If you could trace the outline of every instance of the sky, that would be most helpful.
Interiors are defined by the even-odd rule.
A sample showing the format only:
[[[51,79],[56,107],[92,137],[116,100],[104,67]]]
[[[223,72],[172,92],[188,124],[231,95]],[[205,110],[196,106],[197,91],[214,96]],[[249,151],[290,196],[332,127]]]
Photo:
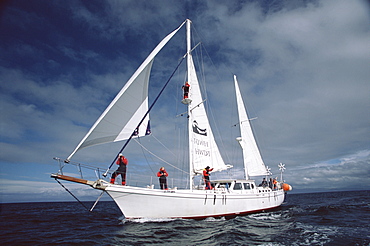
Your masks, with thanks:
[[[253,128],[264,160],[274,175],[280,177],[278,163],[285,163],[284,180],[293,186],[293,192],[315,192],[370,189],[370,68],[370,29],[369,2],[360,0],[274,1],[199,1],[161,0],[83,1],[71,0],[55,1],[41,0],[27,1],[2,1],[0,6],[0,202],[72,201],[74,199],[49,175],[58,171],[60,166],[53,157],[67,158],[102,112],[154,47],[168,34],[188,18],[192,20],[198,36],[211,60],[206,66],[212,65],[217,71],[207,76],[207,102],[218,109],[211,112],[217,123],[222,156],[233,164],[241,161],[235,138],[237,134],[231,126],[236,122],[231,115],[234,97],[232,74],[237,75],[250,118],[257,117],[253,122]],[[145,143],[165,159],[172,160],[179,149],[169,155],[154,140],[159,135],[168,146],[174,146],[171,135],[177,135],[182,118],[175,115],[187,110],[180,104],[181,92],[179,81],[167,89],[170,96],[162,100],[165,104],[156,106],[151,118],[153,136]],[[183,175],[176,169],[152,157],[146,157],[151,164],[146,164],[138,156],[142,149],[137,147],[128,147],[125,153],[129,160],[128,181],[145,176],[153,176],[153,183],[157,185],[155,173],[163,164],[172,177]],[[124,143],[115,143],[83,149],[73,158],[82,163],[91,163],[105,170]],[[175,66],[177,60],[184,54],[184,50],[175,52],[170,48],[156,59],[152,74],[154,91],[158,90]],[[81,185],[63,182],[66,187],[82,200],[95,200],[100,192]],[[235,177],[244,172],[237,165],[233,171],[226,174]],[[64,174],[79,173],[76,167],[67,167]],[[170,45],[176,49],[182,42],[180,38]],[[161,119],[167,120],[164,124],[156,123]]]

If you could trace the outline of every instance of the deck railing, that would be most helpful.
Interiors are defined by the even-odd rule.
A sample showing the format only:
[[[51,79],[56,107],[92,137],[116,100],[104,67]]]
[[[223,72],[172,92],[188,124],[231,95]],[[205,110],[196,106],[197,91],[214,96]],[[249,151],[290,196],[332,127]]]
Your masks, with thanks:
[[[74,166],[76,167],[78,172],[81,179],[84,179],[84,173],[86,174],[87,172],[91,175],[91,171],[92,172],[94,173],[96,178],[99,179],[103,178],[102,177],[103,170],[106,170],[103,168],[94,166],[86,164],[75,162],[68,161],[68,162],[61,159],[61,158],[56,157],[52,158],[57,161],[59,166],[58,174],[64,175],[64,169],[68,168],[69,167]],[[109,172],[110,175],[113,172]],[[90,171],[88,172],[87,170],[88,170]]]
[[[115,170],[109,171],[107,176],[103,177],[106,168],[102,167],[99,167],[87,164],[76,162],[71,161],[67,162],[60,158],[56,157],[53,159],[58,162],[59,169],[57,173],[58,174],[94,181],[96,179],[103,179],[109,182],[111,175]],[[130,173],[129,169],[126,176],[126,184],[129,185],[141,187],[150,187],[159,188],[159,183],[158,178],[155,173],[151,175],[145,174]],[[167,182],[169,188],[179,187],[180,188],[186,188],[181,186],[181,184],[185,184],[187,187],[187,179],[183,179],[181,180],[176,178],[168,177]],[[116,183],[119,184],[121,183],[121,176],[119,175],[116,179]]]

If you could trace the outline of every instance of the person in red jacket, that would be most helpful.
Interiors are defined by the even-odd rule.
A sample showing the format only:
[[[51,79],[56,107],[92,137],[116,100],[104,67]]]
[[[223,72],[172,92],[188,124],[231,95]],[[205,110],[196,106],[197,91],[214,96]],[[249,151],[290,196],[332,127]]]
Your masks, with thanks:
[[[276,190],[277,188],[277,183],[278,185],[277,178],[277,177],[273,179],[273,190]]]
[[[210,173],[209,172],[213,171],[213,168],[210,168],[208,165],[203,171],[203,179],[206,186],[205,188],[206,190],[210,189],[214,189],[213,188],[211,185],[209,175],[210,177]]]
[[[184,92],[184,96],[183,97],[184,99],[188,98],[189,91],[190,85],[187,81],[185,84],[185,85],[182,86],[182,88]]]
[[[119,165],[118,169],[113,173],[111,178],[110,183],[114,184],[115,180],[115,178],[119,175],[121,175],[122,181],[122,185],[126,185],[126,173],[128,162],[127,158],[124,157],[123,154],[120,153],[118,158],[116,162],[117,165]]]
[[[159,176],[160,188],[163,190],[168,190],[167,183],[167,179],[165,178],[169,175],[168,174],[165,169],[164,167],[161,167],[158,173],[157,174],[158,178]]]

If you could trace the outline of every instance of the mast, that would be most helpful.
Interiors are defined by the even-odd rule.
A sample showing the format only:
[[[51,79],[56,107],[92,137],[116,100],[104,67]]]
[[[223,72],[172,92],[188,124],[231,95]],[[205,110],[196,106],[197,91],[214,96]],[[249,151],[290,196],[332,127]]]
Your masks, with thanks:
[[[192,144],[190,130],[191,132],[191,123],[190,121],[191,117],[188,117],[188,128],[189,156],[189,187],[191,191],[193,188],[193,176],[194,178],[193,171],[194,173],[193,166],[193,155],[191,145]],[[191,29],[190,31],[191,26],[191,22],[188,18],[186,21],[187,46],[187,79],[189,82],[190,75],[190,71],[189,66],[191,62]],[[190,110],[191,106],[191,102],[189,105],[188,103],[188,116],[190,116],[191,112]]]
[[[189,176],[191,188],[193,185],[194,176],[201,174],[206,166],[212,167],[214,172],[226,170],[232,167],[231,165],[226,165],[221,155],[212,131],[204,104],[205,100],[203,99],[192,55],[191,39],[191,29],[190,31],[191,21],[187,19],[187,80],[190,84],[188,99],[186,103],[188,106],[188,125],[189,157]]]

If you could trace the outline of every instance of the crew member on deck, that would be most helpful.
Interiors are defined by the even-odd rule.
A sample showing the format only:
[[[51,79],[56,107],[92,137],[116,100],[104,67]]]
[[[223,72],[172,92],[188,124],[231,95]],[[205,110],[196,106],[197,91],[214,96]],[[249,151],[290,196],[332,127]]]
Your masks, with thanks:
[[[268,187],[268,182],[267,184],[266,178],[263,178],[263,182],[262,180],[261,184],[258,185],[261,187]]]
[[[210,178],[209,179],[210,174],[209,171],[210,173],[213,169],[214,168],[210,168],[208,165],[203,171],[203,179],[205,184],[205,188],[206,190],[210,189],[214,189],[213,188],[211,185]]]
[[[273,190],[276,190],[277,188],[277,183],[278,185],[277,178],[277,177],[273,179]]]
[[[113,173],[111,178],[110,183],[114,184],[115,180],[115,178],[119,175],[121,175],[122,181],[122,185],[126,185],[126,173],[128,162],[128,160],[120,153],[118,158],[116,162],[117,165],[119,165],[118,169]]]
[[[159,176],[160,188],[163,190],[168,190],[167,183],[167,179],[165,178],[169,175],[168,174],[165,169],[164,167],[161,167],[158,173],[157,174],[158,178]]]
[[[183,96],[184,99],[188,98],[190,84],[187,82],[186,81],[185,85],[182,86],[182,88],[184,92],[184,98]]]
[[[269,186],[272,190],[273,188],[273,180],[274,179],[270,178],[269,182]]]

